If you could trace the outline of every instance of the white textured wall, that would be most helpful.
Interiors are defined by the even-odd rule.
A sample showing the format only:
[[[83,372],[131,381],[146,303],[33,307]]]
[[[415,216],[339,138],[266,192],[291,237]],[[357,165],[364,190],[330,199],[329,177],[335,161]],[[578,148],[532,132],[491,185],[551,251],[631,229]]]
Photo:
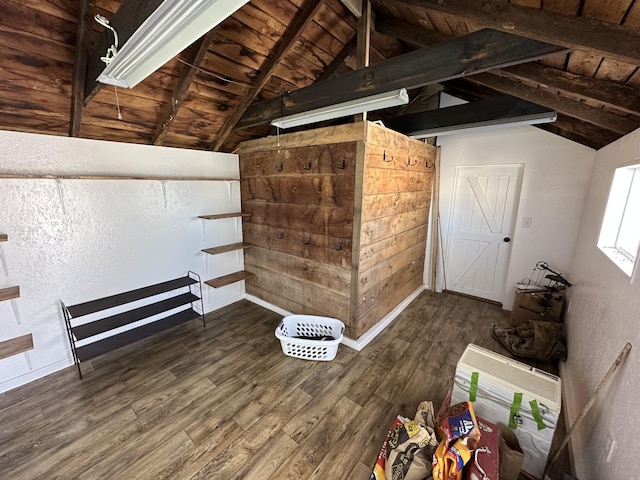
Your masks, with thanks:
[[[632,343],[633,347],[624,364],[613,379],[601,392],[600,398],[577,431],[573,446],[578,476],[582,480],[593,480],[637,477],[640,422],[640,383],[637,378],[640,365],[640,279],[634,283],[597,248],[597,241],[615,168],[631,162],[640,162],[640,129],[630,134],[597,152],[583,217],[570,270],[574,285],[571,289],[571,309],[566,320],[569,358],[562,371],[563,380],[567,393],[567,405],[571,422],[573,422],[627,341]],[[606,463],[604,447],[605,439],[610,433],[616,443],[611,461]]]
[[[0,269],[0,288],[19,284],[22,296],[16,300],[20,325],[10,302],[0,302],[0,341],[29,333],[33,334],[35,350],[0,360],[0,392],[9,389],[71,364],[71,355],[59,302],[73,304],[182,276],[190,269],[198,273],[206,280],[242,268],[242,253],[233,252],[213,257],[199,251],[203,248],[241,241],[240,219],[205,221],[197,219],[197,215],[240,211],[239,182],[115,180],[78,180],[0,179],[0,232],[9,234],[9,241],[1,244],[8,266],[8,276]],[[0,173],[183,176],[239,178],[238,159],[236,155],[0,131]],[[244,281],[218,290],[204,286],[205,311],[209,311],[239,299],[244,294]]]
[[[441,147],[440,200],[440,215],[443,244],[446,248],[455,170],[457,166],[513,164],[525,164],[524,174],[505,292],[502,302],[505,309],[510,310],[513,304],[515,292],[514,284],[531,275],[532,269],[539,259],[546,261],[571,279],[570,265],[594,158],[594,150],[531,126],[521,126],[439,137],[438,143]],[[443,95],[443,106],[459,103],[455,98]],[[532,228],[522,228],[522,217],[532,217]],[[442,276],[438,276],[438,291],[442,285]],[[426,276],[431,264],[427,263]]]

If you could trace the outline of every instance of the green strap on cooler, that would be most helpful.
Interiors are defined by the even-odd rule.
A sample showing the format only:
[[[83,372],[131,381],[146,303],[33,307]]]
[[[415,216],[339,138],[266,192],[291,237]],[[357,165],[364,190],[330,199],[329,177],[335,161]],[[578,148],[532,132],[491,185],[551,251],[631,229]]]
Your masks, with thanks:
[[[478,386],[479,372],[472,372],[471,379],[471,381],[469,389],[469,400],[470,402],[474,402],[476,401],[477,393]]]
[[[534,399],[529,402],[532,411],[532,415],[535,420],[536,421],[538,430],[541,430],[547,427],[545,425],[536,400]]]
[[[511,403],[509,422],[509,428],[516,429],[517,425],[515,420],[515,416],[519,411],[521,406],[523,394],[520,392],[515,392],[512,404]]]

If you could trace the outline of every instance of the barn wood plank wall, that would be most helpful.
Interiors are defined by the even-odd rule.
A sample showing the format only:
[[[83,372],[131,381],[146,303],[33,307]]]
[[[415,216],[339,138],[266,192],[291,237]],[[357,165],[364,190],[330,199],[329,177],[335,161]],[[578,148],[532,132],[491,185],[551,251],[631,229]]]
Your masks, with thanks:
[[[256,275],[246,283],[246,292],[292,312],[335,317],[345,321],[347,336],[356,339],[360,337],[422,284],[429,206],[435,148],[374,124],[366,122],[295,133],[246,142],[239,147],[243,211],[252,214],[243,224],[243,238],[256,246],[244,252],[246,268]]]

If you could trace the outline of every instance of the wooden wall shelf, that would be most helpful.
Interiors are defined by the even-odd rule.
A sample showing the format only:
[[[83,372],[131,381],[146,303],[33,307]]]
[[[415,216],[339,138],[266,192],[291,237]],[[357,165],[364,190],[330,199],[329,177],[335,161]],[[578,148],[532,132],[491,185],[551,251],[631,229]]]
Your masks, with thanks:
[[[218,214],[198,216],[198,218],[209,220],[214,220],[227,218],[242,217],[249,217],[252,215],[248,213],[238,212],[234,212],[236,213],[230,213]]]
[[[42,174],[0,174],[0,179],[40,179],[63,180],[139,180],[162,181],[201,181],[224,182],[239,182],[239,178],[222,178],[200,177],[189,177],[169,176],[165,177],[157,176],[112,175],[64,175]]]
[[[13,286],[9,287],[0,289],[0,301],[5,301],[17,298],[21,297],[20,296],[20,287],[18,286]]]
[[[34,349],[32,333],[25,335],[8,340],[0,342],[0,359],[2,359],[28,351]]]
[[[214,255],[225,253],[238,250],[242,250],[252,248],[253,246],[252,244],[241,242],[231,244],[215,247],[204,249],[202,251],[209,254]]]
[[[7,242],[8,240],[8,234],[4,234],[0,233],[0,242]]]
[[[208,285],[214,288],[220,288],[228,285],[234,283],[250,278],[254,276],[254,274],[245,270],[242,270],[237,272],[223,276],[212,279],[205,282]]]

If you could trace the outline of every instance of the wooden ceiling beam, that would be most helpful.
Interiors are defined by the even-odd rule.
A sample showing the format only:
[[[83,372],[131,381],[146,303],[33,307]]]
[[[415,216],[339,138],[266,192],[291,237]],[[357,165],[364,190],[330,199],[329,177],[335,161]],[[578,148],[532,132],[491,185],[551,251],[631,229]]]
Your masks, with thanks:
[[[439,12],[457,17],[458,20],[465,20],[484,27],[524,36],[541,41],[564,46],[571,49],[581,49],[633,65],[640,64],[640,33],[637,29],[603,22],[587,17],[580,17],[565,15],[548,10],[526,7],[500,0],[484,0],[480,3],[476,0],[392,0],[396,3]]]
[[[197,72],[197,68],[204,58],[215,35],[213,31],[209,31],[205,36],[200,38],[196,43],[192,56],[189,60],[189,65],[183,63],[177,84],[172,94],[170,101],[167,105],[164,112],[162,121],[158,127],[153,139],[153,145],[160,145],[163,143],[171,124],[175,118],[188,92],[188,90]]]
[[[501,93],[513,96],[556,110],[560,113],[570,116],[622,135],[626,134],[640,127],[640,116],[623,116],[611,111],[589,106],[581,102],[520,83],[496,74],[488,73],[482,73],[468,77],[469,81],[492,89]]]
[[[621,85],[611,81],[578,75],[537,64],[523,64],[499,70],[498,74],[517,79],[535,82],[559,90],[586,98],[590,98],[611,107],[626,113],[638,115],[640,111],[640,91],[636,88]]]
[[[325,2],[325,0],[306,0],[305,6],[294,22],[284,35],[280,40],[272,55],[261,69],[251,88],[220,129],[216,138],[212,145],[212,150],[217,151],[221,148],[229,135],[234,129],[248,108],[267,83],[280,63],[292,49],[295,42],[302,32],[313,19]]]
[[[597,150],[611,143],[621,137],[619,134],[573,118],[559,115],[557,120],[551,123],[536,125],[539,128]]]
[[[401,133],[409,135],[416,132],[423,132],[443,129],[452,130],[493,125],[498,125],[519,120],[533,116],[556,116],[555,111],[531,102],[509,96],[498,96],[460,105],[397,116],[388,119],[384,122],[386,126]]]
[[[559,113],[556,122],[534,125],[538,128],[563,137],[581,144],[595,149],[599,149],[618,139],[622,135],[575,118],[569,117]],[[492,89],[473,83],[466,79],[458,79],[447,83],[444,88],[444,92],[470,102],[493,97],[500,94]]]
[[[439,108],[440,93],[443,91],[444,87],[442,84],[433,84],[423,87],[411,100],[408,104],[398,108],[396,115],[403,115],[437,109]]]
[[[131,0],[124,0],[118,9],[109,20],[110,25],[117,31],[119,39],[119,46],[121,47],[150,15],[156,10],[163,0],[147,0],[143,1]],[[89,52],[87,60],[87,72],[84,90],[84,103],[85,105],[102,89],[104,85],[96,80],[105,67],[105,65],[100,58],[106,54],[107,50],[113,43],[113,33],[107,29],[104,31],[94,48]]]
[[[640,93],[637,89],[606,80],[578,75],[574,74],[535,63],[527,63],[492,71],[496,73],[514,79],[536,82],[555,89],[595,100],[608,106],[630,114],[638,114],[640,110]],[[437,44],[452,38],[438,32],[392,18],[378,16],[377,29],[383,33],[394,36],[404,43],[419,48]]]
[[[458,37],[441,44],[402,55],[363,69],[348,73],[339,77],[316,83],[290,93],[252,105],[238,123],[238,129],[268,123],[275,118],[311,110],[401,88],[412,89],[489,70],[541,59],[554,54],[566,52],[564,48],[493,30],[485,29],[462,37]]]
[[[88,46],[88,41],[90,29],[90,22],[95,10],[95,0],[82,0],[80,4],[76,37],[72,92],[69,132],[69,136],[76,137],[80,136],[81,122],[83,107],[84,89],[87,70]]]

